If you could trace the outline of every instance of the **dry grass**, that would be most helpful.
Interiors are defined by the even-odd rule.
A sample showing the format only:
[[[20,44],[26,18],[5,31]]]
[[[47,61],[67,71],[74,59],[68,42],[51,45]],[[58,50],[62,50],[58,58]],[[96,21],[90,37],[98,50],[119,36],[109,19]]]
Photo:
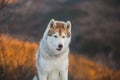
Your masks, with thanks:
[[[90,60],[83,57],[84,56],[76,55],[70,55],[70,65],[69,72],[72,77],[74,77],[74,79],[72,80],[111,80],[112,72],[112,70],[102,65],[98,64],[97,64],[94,62]]]
[[[4,80],[8,79],[6,80],[25,80],[29,79],[29,80],[33,77],[34,73],[35,65],[35,53],[37,49],[37,44],[35,43],[30,43],[26,41],[22,41],[15,39],[14,39],[10,37],[4,37],[4,36],[3,34],[0,38],[0,63],[1,73],[2,75],[0,76],[2,79],[2,80],[6,79]]]

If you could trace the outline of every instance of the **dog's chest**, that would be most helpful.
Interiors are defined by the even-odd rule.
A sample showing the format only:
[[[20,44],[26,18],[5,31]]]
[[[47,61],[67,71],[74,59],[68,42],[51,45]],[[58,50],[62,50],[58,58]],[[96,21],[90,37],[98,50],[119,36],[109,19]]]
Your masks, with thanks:
[[[46,71],[51,71],[56,69],[57,70],[62,70],[68,67],[68,58],[64,58],[52,59],[47,59],[41,58],[40,61],[41,68],[42,68]]]

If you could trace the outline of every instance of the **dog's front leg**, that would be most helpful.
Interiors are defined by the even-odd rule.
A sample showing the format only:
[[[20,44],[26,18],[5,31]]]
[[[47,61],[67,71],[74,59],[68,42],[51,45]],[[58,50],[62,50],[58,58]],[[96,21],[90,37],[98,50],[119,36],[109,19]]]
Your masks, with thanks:
[[[60,74],[60,80],[68,80],[68,70],[64,70],[66,71],[61,71]]]
[[[46,73],[42,73],[38,72],[39,80],[47,80],[48,74]]]

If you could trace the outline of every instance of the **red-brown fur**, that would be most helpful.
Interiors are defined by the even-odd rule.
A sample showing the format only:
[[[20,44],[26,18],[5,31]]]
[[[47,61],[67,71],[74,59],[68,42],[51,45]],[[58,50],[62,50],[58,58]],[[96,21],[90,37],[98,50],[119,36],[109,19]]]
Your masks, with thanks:
[[[48,32],[48,36],[52,36],[55,32],[57,32],[59,33],[59,36],[61,36],[63,32],[64,33],[66,33],[64,34],[68,37],[70,37],[70,35],[69,28],[67,27],[65,27],[64,23],[62,23],[56,22],[56,26],[52,24],[50,26],[50,30]]]

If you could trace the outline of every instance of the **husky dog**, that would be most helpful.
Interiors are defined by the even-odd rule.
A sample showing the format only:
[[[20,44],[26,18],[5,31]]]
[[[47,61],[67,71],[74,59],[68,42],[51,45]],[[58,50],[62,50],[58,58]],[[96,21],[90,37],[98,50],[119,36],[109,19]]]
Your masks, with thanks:
[[[36,64],[38,75],[39,80],[68,80],[68,69],[69,61],[68,57],[69,51],[69,44],[71,41],[71,22],[69,21],[65,22],[61,21],[57,21],[53,19],[51,19],[47,27],[45,32],[44,33],[43,37],[40,42],[40,46],[37,52],[36,59]]]

